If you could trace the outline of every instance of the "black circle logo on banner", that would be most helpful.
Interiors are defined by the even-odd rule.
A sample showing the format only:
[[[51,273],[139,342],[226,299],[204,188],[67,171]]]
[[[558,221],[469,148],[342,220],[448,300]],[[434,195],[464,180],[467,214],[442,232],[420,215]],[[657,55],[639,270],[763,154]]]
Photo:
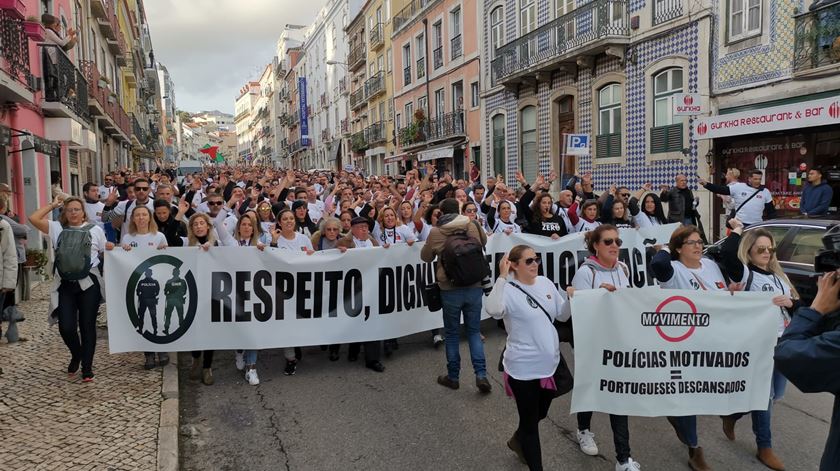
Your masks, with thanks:
[[[195,278],[191,271],[181,274],[182,261],[175,257],[167,255],[158,255],[149,258],[135,268],[127,283],[125,297],[126,307],[130,321],[140,335],[149,341],[158,344],[168,344],[178,339],[188,330],[195,318],[197,307],[197,291]],[[172,323],[177,321],[177,328],[170,330]],[[148,316],[151,320],[150,325],[145,322]],[[162,317],[163,325],[158,325]],[[157,309],[162,306],[162,310]]]

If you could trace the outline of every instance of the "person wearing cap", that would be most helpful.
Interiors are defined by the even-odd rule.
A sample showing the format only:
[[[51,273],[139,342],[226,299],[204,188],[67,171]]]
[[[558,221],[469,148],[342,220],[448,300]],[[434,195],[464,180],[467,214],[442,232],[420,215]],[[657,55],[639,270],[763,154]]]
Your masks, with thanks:
[[[371,247],[376,247],[379,245],[370,233],[369,224],[369,219],[359,216],[352,218],[351,225],[351,233],[340,239],[336,244],[339,249],[343,248],[348,249]],[[370,342],[364,342],[365,356],[365,363],[367,368],[377,372],[384,372],[385,368],[381,363],[382,341],[372,341]],[[356,361],[362,344],[358,343],[353,343],[349,345],[348,361]],[[331,346],[330,351],[331,356],[338,355],[339,350],[339,346]]]

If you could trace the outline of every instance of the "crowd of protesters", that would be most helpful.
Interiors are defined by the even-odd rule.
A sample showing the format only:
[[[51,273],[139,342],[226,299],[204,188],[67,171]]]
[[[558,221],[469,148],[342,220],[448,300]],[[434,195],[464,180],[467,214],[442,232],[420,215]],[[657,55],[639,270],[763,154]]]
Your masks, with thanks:
[[[421,258],[426,261],[440,260],[446,238],[463,231],[483,245],[491,238],[526,232],[554,239],[576,232],[585,232],[588,257],[565,293],[557,290],[548,279],[537,275],[540,260],[530,246],[516,246],[501,262],[497,279],[464,287],[451,284],[441,263],[435,276],[441,291],[444,330],[432,332],[431,345],[445,345],[447,373],[436,378],[440,385],[453,389],[460,388],[460,325],[463,317],[478,392],[491,393],[479,324],[482,310],[502,321],[509,337],[503,359],[506,390],[515,399],[521,422],[508,445],[532,471],[542,469],[538,423],[547,414],[556,386],[551,378],[560,361],[559,342],[574,340],[555,335],[547,324],[566,323],[573,317],[568,300],[578,290],[603,288],[609,292],[631,288],[628,267],[618,259],[621,229],[642,228],[676,222],[682,225],[652,259],[652,270],[662,289],[736,290],[771,284],[779,311],[780,338],[799,302],[797,292],[778,265],[772,233],[742,230],[772,213],[758,170],[752,171],[749,184],[729,180],[738,170],[729,170],[726,187],[699,182],[711,191],[734,198],[732,232],[723,245],[726,262],[722,267],[703,256],[704,238],[696,226],[696,202],[685,175],[675,175],[675,186],[654,191],[650,183],[636,189],[613,185],[601,194],[594,194],[592,174],[585,174],[560,183],[555,174],[537,175],[531,183],[518,171],[512,187],[501,174],[480,184],[477,172],[470,172],[470,180],[457,179],[429,164],[418,166],[397,177],[364,175],[356,172],[308,172],[249,167],[208,166],[203,173],[178,176],[173,169],[160,167],[154,172],[116,172],[106,175],[102,184],[86,183],[80,199],[56,191],[54,202],[29,216],[30,223],[49,237],[56,250],[56,273],[51,300],[51,312],[71,355],[67,373],[73,377],[81,366],[83,382],[94,381],[95,324],[103,286],[100,257],[104,250],[196,246],[209,252],[220,246],[301,251],[307,253],[424,242]],[[760,462],[775,470],[785,469],[780,458],[772,452],[770,420],[772,405],[784,393],[785,377],[775,370],[767,410],[751,412]],[[697,436],[696,417],[668,417],[680,441],[688,447],[689,467],[700,471],[709,469]],[[348,345],[347,360],[356,362],[363,348],[365,366],[378,373],[386,370],[382,361],[400,347],[397,339]],[[638,471],[641,466],[631,457],[628,416],[610,415],[618,471]],[[191,379],[213,385],[214,351],[192,352]],[[593,412],[577,413],[577,438],[582,453],[595,456],[600,452],[590,428]],[[256,350],[238,350],[234,365],[251,385],[259,385]],[[284,348],[285,375],[294,375],[302,358],[301,348]],[[169,333],[172,313],[168,308],[163,325],[158,326],[154,309],[150,325],[139,324],[138,332]],[[168,363],[166,354],[145,353],[146,369]],[[734,424],[744,413],[721,418],[727,438],[734,439]],[[322,346],[331,362],[340,360],[341,345]],[[11,227],[0,219],[0,241],[10,241]],[[159,287],[141,284],[137,291],[150,290],[149,297],[157,296]],[[184,287],[166,284],[166,295],[178,295]],[[87,240],[90,250],[61,250]],[[530,301],[547,298],[555,301],[544,307]],[[4,274],[2,289],[11,283]]]

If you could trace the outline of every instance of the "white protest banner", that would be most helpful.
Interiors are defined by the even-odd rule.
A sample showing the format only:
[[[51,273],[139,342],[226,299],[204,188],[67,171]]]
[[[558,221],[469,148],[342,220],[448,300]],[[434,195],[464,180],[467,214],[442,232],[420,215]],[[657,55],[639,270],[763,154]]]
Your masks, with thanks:
[[[649,416],[723,415],[767,408],[780,308],[772,304],[772,296],[758,292],[738,293],[661,289],[653,286],[640,289],[625,289],[610,293],[601,289],[574,292],[571,305],[575,334],[575,383],[570,412],[596,411],[620,415]]]
[[[257,349],[356,342],[394,338],[442,327],[441,312],[428,312],[423,287],[435,280],[433,264],[420,261],[421,242],[410,246],[397,244],[387,248],[352,249],[343,254],[336,250],[317,252],[313,255],[268,248],[263,253],[252,247],[212,247],[206,252],[197,248],[135,249],[127,252],[119,249],[107,252],[105,263],[109,345],[112,353],[130,351],[178,351],[212,349]],[[589,254],[583,246],[583,234],[573,234],[558,240],[527,234],[498,234],[489,238],[486,253],[495,272],[500,259],[516,244],[530,244],[543,259],[541,270],[561,288],[569,284],[577,268]],[[621,258],[630,268],[634,286],[652,284],[645,246],[667,241],[676,224],[638,230],[622,230]]]

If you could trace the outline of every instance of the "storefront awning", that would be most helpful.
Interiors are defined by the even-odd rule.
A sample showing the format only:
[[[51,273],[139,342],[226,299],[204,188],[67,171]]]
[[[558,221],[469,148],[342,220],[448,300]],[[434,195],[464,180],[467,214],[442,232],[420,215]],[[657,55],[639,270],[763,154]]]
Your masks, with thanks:
[[[696,139],[711,139],[723,137],[745,135],[792,129],[797,129],[835,124],[840,124],[840,95],[833,97],[787,104],[707,117],[699,118],[696,125]]]
[[[400,162],[408,160],[412,154],[412,153],[405,152],[400,154],[389,156],[384,157],[384,163],[388,164]]]
[[[422,162],[444,158],[452,158],[454,153],[454,146],[449,145],[432,148],[424,150],[418,152],[418,160]]]
[[[333,142],[337,142],[334,147],[334,153],[333,151],[329,152],[328,157],[328,161],[332,162],[338,160],[341,154],[341,140],[338,140]]]

